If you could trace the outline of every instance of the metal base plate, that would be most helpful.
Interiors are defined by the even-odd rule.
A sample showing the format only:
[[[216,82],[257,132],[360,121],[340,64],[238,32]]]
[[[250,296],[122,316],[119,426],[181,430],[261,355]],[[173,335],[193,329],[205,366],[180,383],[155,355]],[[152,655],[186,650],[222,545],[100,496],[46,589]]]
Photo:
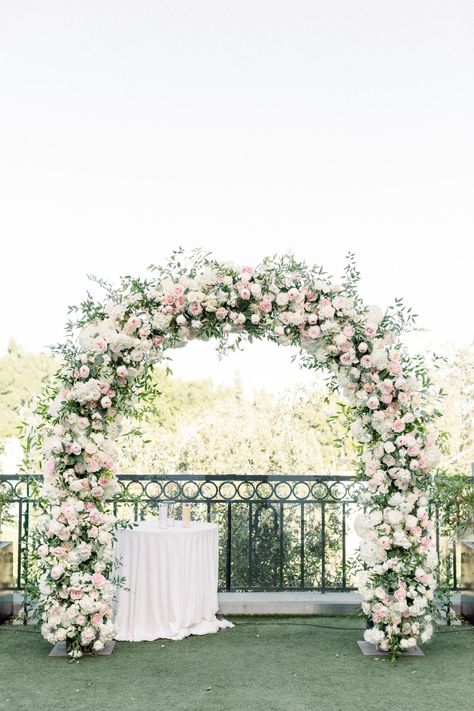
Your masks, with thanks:
[[[364,656],[388,656],[388,653],[381,650],[375,645],[371,643],[364,641],[358,641],[357,643],[361,651]],[[400,653],[400,656],[425,656],[423,651],[418,647],[413,648],[409,649],[404,652]]]
[[[48,656],[53,657],[69,657],[66,648],[66,643],[65,641],[59,642],[53,647]],[[111,655],[115,646],[116,641],[114,640],[105,645],[103,649],[95,653],[96,656],[106,656]],[[90,652],[84,656],[94,656]]]

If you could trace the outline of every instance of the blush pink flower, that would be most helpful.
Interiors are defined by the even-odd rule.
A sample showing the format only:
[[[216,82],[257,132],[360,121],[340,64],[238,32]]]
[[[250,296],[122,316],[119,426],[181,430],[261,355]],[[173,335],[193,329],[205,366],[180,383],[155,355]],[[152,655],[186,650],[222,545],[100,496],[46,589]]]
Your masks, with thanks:
[[[400,420],[396,420],[392,425],[392,430],[398,433],[403,432],[405,428],[405,423]]]
[[[375,396],[371,396],[367,401],[367,407],[371,409],[377,409],[379,406],[379,401],[377,397]]]
[[[106,583],[107,582],[105,577],[100,573],[97,572],[92,574],[91,579],[92,585],[98,589],[101,589]]]
[[[63,575],[65,571],[63,566],[61,565],[55,565],[51,570],[51,577],[55,580],[57,580]]]
[[[194,302],[189,305],[188,310],[189,313],[194,316],[199,316],[202,312],[202,308],[199,302]]]
[[[98,612],[96,613],[94,613],[91,617],[91,621],[93,625],[98,626],[101,624],[102,624],[103,619],[101,614]]]

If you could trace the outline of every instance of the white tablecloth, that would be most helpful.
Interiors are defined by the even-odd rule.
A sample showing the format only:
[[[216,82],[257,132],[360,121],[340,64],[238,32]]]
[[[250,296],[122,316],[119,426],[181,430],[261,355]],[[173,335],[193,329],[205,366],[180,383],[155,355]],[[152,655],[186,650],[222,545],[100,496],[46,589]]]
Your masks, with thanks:
[[[123,641],[149,641],[161,638],[178,640],[192,634],[200,635],[217,632],[221,628],[234,626],[227,621],[215,618],[218,608],[217,590],[218,580],[218,528],[215,524],[192,522],[189,528],[183,528],[180,521],[172,527],[160,530],[158,521],[147,521],[132,529],[125,529],[118,532],[116,550],[118,564],[117,573],[125,578],[125,588],[118,588],[115,621],[118,631],[116,639]]]

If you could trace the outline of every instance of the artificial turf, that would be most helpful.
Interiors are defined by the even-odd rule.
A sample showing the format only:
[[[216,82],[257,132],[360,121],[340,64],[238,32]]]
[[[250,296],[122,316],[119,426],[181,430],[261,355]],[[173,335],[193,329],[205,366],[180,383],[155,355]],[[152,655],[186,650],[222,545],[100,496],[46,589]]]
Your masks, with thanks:
[[[84,711],[90,709],[104,711],[192,711],[211,710],[234,711],[335,711],[471,711],[474,707],[474,628],[466,626],[441,629],[431,644],[425,647],[426,656],[401,658],[394,665],[382,658],[362,656],[356,643],[362,636],[360,620],[353,618],[234,618],[235,628],[204,637],[191,637],[179,642],[164,641],[133,643],[118,643],[111,657],[85,658],[69,664],[67,659],[47,657],[50,647],[32,628],[0,626],[0,711]]]

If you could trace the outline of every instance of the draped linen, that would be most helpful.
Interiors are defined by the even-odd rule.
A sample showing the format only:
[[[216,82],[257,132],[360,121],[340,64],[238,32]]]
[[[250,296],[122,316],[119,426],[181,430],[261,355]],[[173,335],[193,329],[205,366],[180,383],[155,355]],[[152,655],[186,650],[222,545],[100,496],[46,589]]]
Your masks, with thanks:
[[[117,588],[115,624],[118,630],[116,639],[120,641],[149,641],[159,639],[179,640],[191,635],[202,635],[217,632],[220,628],[234,627],[229,621],[217,619],[218,603],[217,593],[218,579],[218,528],[216,524],[192,522],[189,528],[185,528],[177,521],[173,527],[161,529],[158,521],[141,522],[135,529],[123,529],[118,532],[116,548],[117,567],[115,572],[125,578],[125,588]]]

